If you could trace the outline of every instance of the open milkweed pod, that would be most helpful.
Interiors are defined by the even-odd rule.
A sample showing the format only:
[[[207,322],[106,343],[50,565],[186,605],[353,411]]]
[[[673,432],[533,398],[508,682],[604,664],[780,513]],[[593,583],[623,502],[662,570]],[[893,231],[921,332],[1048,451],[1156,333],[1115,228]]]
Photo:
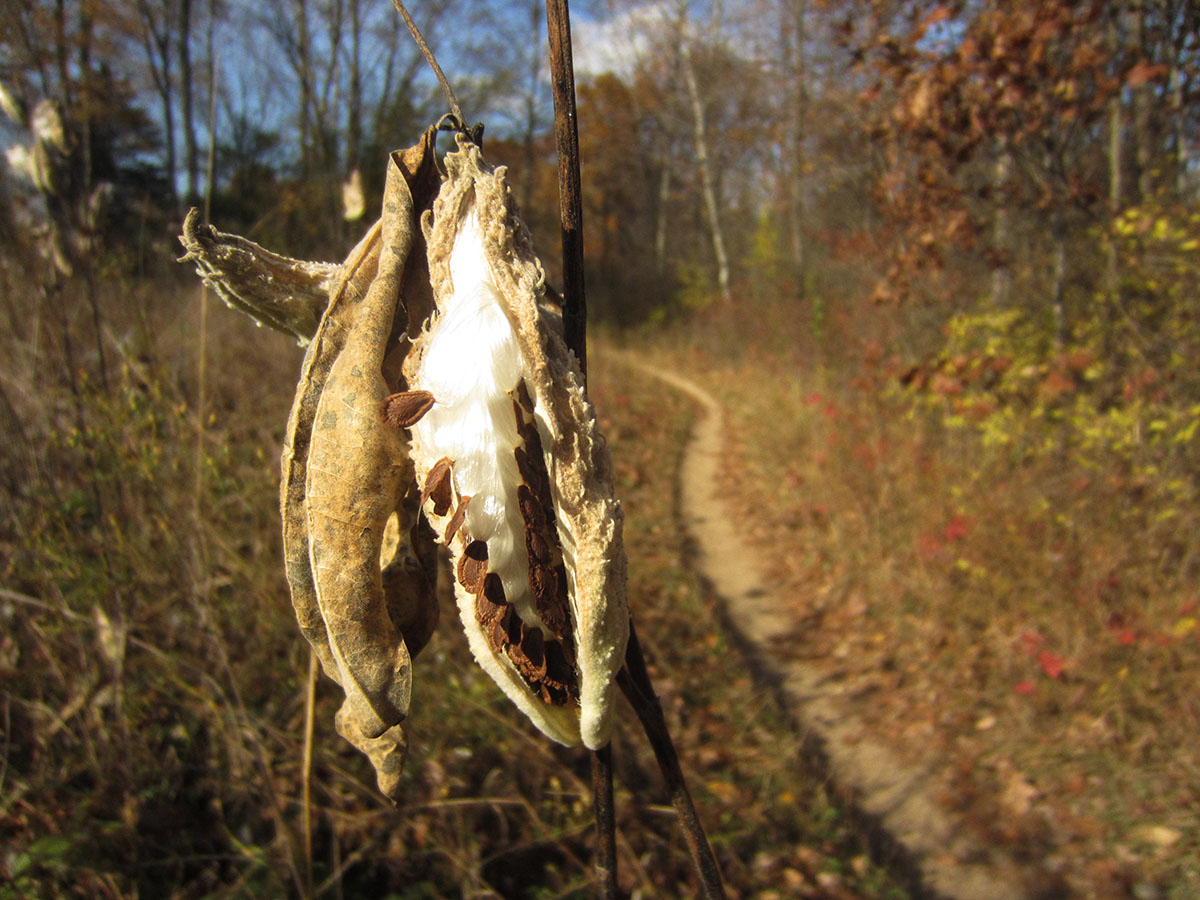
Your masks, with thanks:
[[[436,309],[404,364],[410,391],[391,397],[384,407],[384,419],[411,428],[411,451],[425,515],[451,553],[460,615],[476,660],[543,732],[560,743],[599,749],[609,741],[614,678],[623,663],[628,627],[621,508],[614,498],[611,459],[584,389],[578,362],[563,344],[559,321],[538,306],[545,290],[543,269],[534,255],[527,229],[518,219],[503,168],[493,170],[484,163],[477,147],[459,136],[459,150],[446,156],[447,177],[424,227]]]

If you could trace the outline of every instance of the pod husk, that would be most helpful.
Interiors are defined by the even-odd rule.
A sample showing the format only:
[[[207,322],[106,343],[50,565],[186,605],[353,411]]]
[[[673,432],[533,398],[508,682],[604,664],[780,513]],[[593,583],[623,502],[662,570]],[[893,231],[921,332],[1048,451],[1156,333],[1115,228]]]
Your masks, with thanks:
[[[417,144],[389,159],[382,215],[342,264],[308,263],[284,258],[241,238],[198,225],[194,213],[186,220],[182,242],[201,275],[234,307],[308,345],[286,433],[282,457],[281,501],[285,564],[297,621],[326,673],[343,687],[347,698],[334,720],[339,733],[371,758],[381,792],[395,800],[406,744],[401,723],[408,713],[411,696],[411,659],[430,639],[438,618],[432,532],[419,520],[405,435],[379,421],[379,401],[402,384],[399,364],[409,347],[404,337],[410,315],[422,322],[432,305],[419,213],[431,203],[440,179],[433,148],[436,132],[429,128]],[[390,521],[394,536],[385,548],[383,539]]]
[[[561,544],[573,550],[573,566],[568,568],[568,589],[578,682],[578,709],[548,704],[534,693],[509,660],[494,652],[475,617],[475,594],[458,581],[455,586],[460,613],[474,656],[513,701],[551,738],[568,745],[580,743],[595,749],[609,742],[614,678],[623,663],[629,620],[626,592],[626,564],[622,541],[623,514],[614,494],[612,466],[606,442],[598,430],[594,410],[585,393],[579,365],[562,340],[560,320],[540,307],[545,293],[544,274],[507,184],[505,169],[488,167],[476,146],[459,135],[459,149],[445,158],[447,174],[431,213],[423,218],[434,297],[440,310],[454,291],[449,260],[463,217],[473,203],[480,222],[486,259],[520,347],[524,380],[533,399]],[[440,317],[435,313],[425,331],[415,341],[404,368],[410,388],[420,389],[421,362]],[[424,484],[439,460],[414,436],[410,446],[418,484]],[[458,503],[439,510],[431,497],[423,507],[436,533],[444,536]],[[470,536],[459,530],[447,542],[456,565],[461,560]]]

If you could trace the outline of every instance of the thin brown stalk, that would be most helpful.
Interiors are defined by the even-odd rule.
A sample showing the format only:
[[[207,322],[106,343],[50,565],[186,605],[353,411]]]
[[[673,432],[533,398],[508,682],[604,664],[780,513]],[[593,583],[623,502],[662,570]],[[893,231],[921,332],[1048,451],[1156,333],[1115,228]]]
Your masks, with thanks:
[[[586,304],[584,283],[581,174],[568,0],[546,0],[552,90],[555,110],[555,130],[559,175],[559,195],[563,272],[563,330],[565,344],[575,354],[586,378]]]
[[[305,714],[305,725],[303,743],[302,774],[301,772],[303,846],[305,873],[305,900],[314,900],[313,839],[312,795],[313,747],[315,727],[315,707],[316,687],[319,674],[319,663],[315,651],[310,651],[310,657],[306,689]]]
[[[611,744],[593,752],[591,756],[593,797],[597,836],[595,868],[598,900],[614,900],[618,897],[616,876],[617,872],[615,809],[613,799],[613,778]]]
[[[725,896],[721,875],[704,830],[696,813],[660,703],[654,691],[632,620],[625,664],[618,676],[617,683],[633,707],[651,745],[665,780],[691,856],[701,882],[702,896],[708,900],[724,900]]]
[[[464,126],[465,120],[449,82],[415,22],[401,0],[392,0],[394,6],[403,19],[409,31],[429,66],[433,71],[446,97],[451,111]]]
[[[586,376],[586,304],[584,288],[581,178],[568,0],[546,0],[559,178],[560,220],[562,231],[564,339]],[[687,788],[670,733],[644,663],[640,646],[631,620],[625,666],[618,675],[618,683],[637,714],[663,774],[706,897],[710,900],[723,900],[725,895],[719,869]],[[615,824],[611,803],[611,748],[607,747],[593,756],[593,779],[598,835],[596,870],[600,897],[616,897],[616,859],[612,843]]]

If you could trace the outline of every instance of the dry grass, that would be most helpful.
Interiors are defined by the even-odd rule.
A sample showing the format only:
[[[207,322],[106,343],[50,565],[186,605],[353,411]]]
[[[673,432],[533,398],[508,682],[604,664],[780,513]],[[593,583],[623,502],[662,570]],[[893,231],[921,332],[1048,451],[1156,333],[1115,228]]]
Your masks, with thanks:
[[[7,439],[0,453],[0,847],[0,898],[219,898],[296,896],[303,893],[300,769],[308,652],[296,629],[282,573],[277,504],[278,453],[301,353],[283,337],[256,330],[218,305],[210,314],[208,399],[200,493],[195,490],[195,293],[191,286],[100,285],[101,341],[92,340],[89,306],[80,288],[28,300],[5,337],[0,382]],[[590,889],[591,823],[587,755],[547,744],[472,663],[447,597],[442,620],[434,640],[416,661],[410,751],[399,812],[380,802],[368,763],[332,732],[339,691],[323,679],[318,688],[314,785],[316,894],[323,897],[452,898],[586,897]],[[682,401],[596,364],[593,393],[612,441],[626,508],[634,607],[660,693],[720,861],[736,897],[903,897],[875,865],[822,786],[807,777],[788,723],[748,678],[696,580],[682,566],[672,484],[690,411]],[[691,895],[689,863],[653,761],[626,708],[616,734],[618,838],[623,888],[647,898]]]
[[[902,388],[867,340],[853,345],[861,353],[827,354],[824,367],[800,324],[771,311],[753,310],[767,320],[737,330],[718,314],[670,342],[656,336],[645,352],[697,376],[730,410],[728,491],[745,509],[747,527],[773,559],[781,596],[794,598],[795,652],[855,684],[865,716],[903,752],[943,767],[950,785],[945,797],[986,839],[1001,841],[1085,897],[1186,897],[1200,895],[1200,708],[1194,688],[1200,653],[1195,589],[1198,514],[1143,478],[1131,479],[1116,462],[1103,470],[1060,452],[1020,460],[987,449],[970,429],[947,429]]]

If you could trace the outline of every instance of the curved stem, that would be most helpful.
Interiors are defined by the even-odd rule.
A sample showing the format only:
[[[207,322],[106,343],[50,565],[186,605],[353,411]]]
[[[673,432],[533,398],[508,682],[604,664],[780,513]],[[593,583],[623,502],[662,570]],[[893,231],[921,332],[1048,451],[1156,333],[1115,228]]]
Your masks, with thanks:
[[[412,17],[401,0],[392,0],[394,7],[400,14],[427,62],[433,71],[447,99],[450,109],[460,122],[466,123],[448,80]]]
[[[708,900],[724,900],[725,896],[721,875],[703,827],[697,815],[658,699],[654,691],[632,620],[626,654],[626,664],[618,674],[617,683],[634,709],[651,745],[665,780],[703,889],[702,896]]]
[[[613,802],[613,778],[611,744],[592,752],[592,781],[594,809],[597,827],[595,864],[598,900],[617,900],[618,894],[616,881],[617,867],[615,837],[615,810]]]

